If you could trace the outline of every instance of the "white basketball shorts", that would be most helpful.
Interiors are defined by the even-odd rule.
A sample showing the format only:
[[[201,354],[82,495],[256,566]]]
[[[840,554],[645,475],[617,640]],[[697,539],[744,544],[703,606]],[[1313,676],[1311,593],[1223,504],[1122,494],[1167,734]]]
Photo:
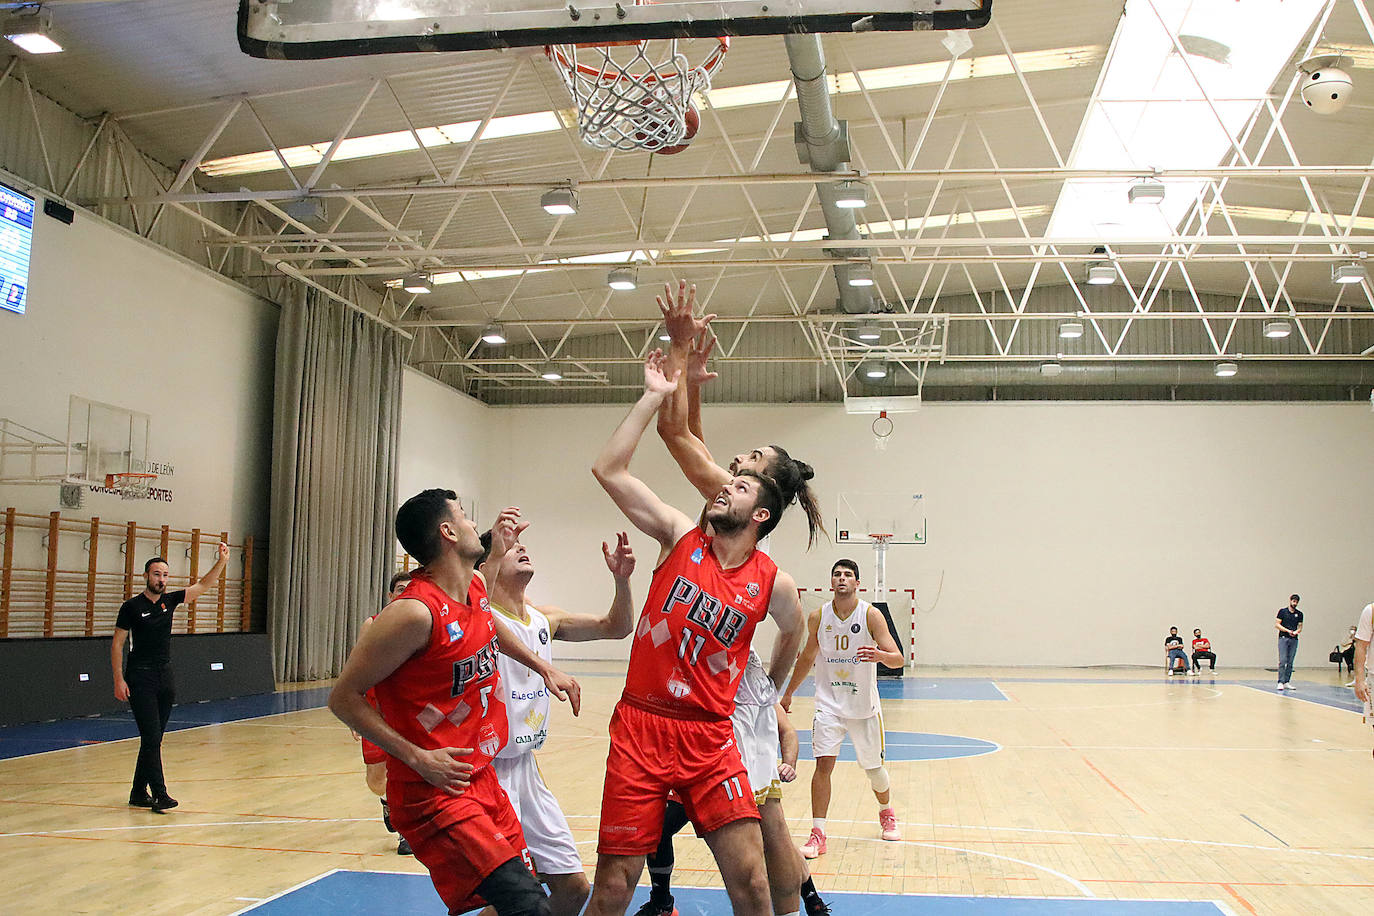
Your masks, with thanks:
[[[526,844],[539,875],[562,875],[583,872],[583,866],[566,819],[556,799],[544,782],[532,753],[525,753],[516,757],[492,759],[491,764],[501,786],[507,793],[524,833]]]
[[[813,756],[817,757],[838,756],[844,737],[848,735],[854,747],[859,765],[865,770],[877,768],[884,763],[885,741],[881,712],[869,717],[856,719],[838,717],[822,709],[817,709],[813,720],[812,739]]]

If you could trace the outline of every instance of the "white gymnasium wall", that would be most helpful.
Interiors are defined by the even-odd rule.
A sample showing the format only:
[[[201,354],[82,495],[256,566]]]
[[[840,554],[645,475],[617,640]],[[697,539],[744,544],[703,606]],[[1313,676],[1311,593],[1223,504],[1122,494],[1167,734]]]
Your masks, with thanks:
[[[64,225],[41,214],[36,219],[27,311],[23,316],[0,310],[0,415],[65,440],[70,394],[152,414],[150,457],[175,468],[158,483],[172,491],[172,501],[123,501],[116,496],[87,492],[83,509],[64,511],[64,517],[102,519],[230,532],[235,541],[248,532],[265,538],[267,523],[273,379],[277,308],[243,288],[85,212],[77,211],[73,225]],[[0,486],[0,504],[43,515],[58,508],[58,487]]]
[[[867,416],[847,416],[839,406],[707,407],[705,432],[718,451],[777,441],[816,466],[823,509],[832,518],[838,488],[925,493],[930,544],[890,549],[889,585],[916,588],[919,664],[1075,665],[1160,663],[1167,626],[1204,628],[1224,665],[1274,665],[1273,612],[1299,591],[1309,618],[1297,662],[1317,667],[1374,592],[1367,546],[1374,542],[1374,488],[1367,471],[1374,448],[1374,418],[1366,405],[1256,404],[1252,405],[1041,403],[937,404],[900,416],[888,450],[874,450]],[[625,524],[587,469],[626,408],[566,406],[491,410],[488,505],[515,500],[533,524],[526,536],[538,570],[530,592],[536,601],[599,612],[610,595],[598,545]],[[805,586],[825,585],[832,559],[851,554],[871,580],[872,554],[868,548],[823,544],[807,554],[800,515],[794,508],[773,538],[773,555]],[[700,506],[651,430],[634,469],[673,504],[693,512]],[[625,657],[629,641],[620,644],[558,645],[563,656]],[[653,544],[637,533],[636,601],[642,599],[654,557]]]
[[[465,507],[470,511],[472,500],[477,500],[477,525],[489,524],[497,507],[483,497],[488,487],[490,456],[489,435],[498,414],[478,401],[411,369],[405,369],[403,378],[400,446],[397,472],[398,504],[421,490],[436,487],[451,488],[463,498]]]

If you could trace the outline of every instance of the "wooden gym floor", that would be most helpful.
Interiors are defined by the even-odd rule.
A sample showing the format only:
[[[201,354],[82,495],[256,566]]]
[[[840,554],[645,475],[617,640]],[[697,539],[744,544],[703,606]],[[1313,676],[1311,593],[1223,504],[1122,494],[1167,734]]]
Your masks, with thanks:
[[[811,863],[818,887],[833,899],[835,913],[973,912],[975,902],[946,899],[967,896],[1009,898],[977,902],[977,912],[1116,912],[1108,900],[1154,901],[1129,912],[1365,913],[1374,899],[1373,736],[1334,671],[1301,670],[1295,695],[1277,695],[1267,671],[1223,669],[1216,678],[1172,681],[1151,670],[922,668],[915,676],[883,686],[893,796],[906,838],[900,844],[880,841],[872,792],[856,764],[838,764],[829,822],[829,854]],[[357,745],[325,708],[319,684],[275,696],[178,708],[163,748],[169,786],[182,805],[163,817],[125,805],[137,742],[126,716],[0,730],[0,875],[6,912],[228,914],[257,908],[265,912],[311,912],[290,894],[264,906],[259,903],[333,871],[424,874],[414,859],[398,857],[363,780]],[[623,664],[575,661],[567,666],[582,679],[585,709],[578,720],[558,703],[540,767],[562,802],[588,866],[592,864],[609,713],[622,685]],[[720,886],[706,847],[686,831],[677,839],[677,883],[686,886]],[[800,843],[809,827],[809,747],[804,741],[799,780],[787,789],[785,804]],[[400,897],[348,892],[349,912],[397,913]],[[799,697],[792,716],[800,729],[809,729],[811,699]],[[425,883],[389,877],[424,897]],[[708,902],[682,912],[726,912]]]

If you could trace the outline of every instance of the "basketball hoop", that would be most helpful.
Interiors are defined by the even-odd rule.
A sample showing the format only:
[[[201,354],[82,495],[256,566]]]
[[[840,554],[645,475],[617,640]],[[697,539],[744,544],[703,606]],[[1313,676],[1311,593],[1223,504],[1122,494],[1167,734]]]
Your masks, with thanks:
[[[693,123],[700,117],[690,103],[693,94],[710,88],[711,78],[720,67],[731,43],[728,37],[718,37],[703,62],[690,67],[686,54],[679,51],[678,39],[547,45],[544,52],[557,68],[578,112],[578,130],[583,141],[595,148],[677,153],[696,131]],[[646,5],[653,0],[636,0],[635,5]]]
[[[889,438],[893,432],[894,426],[893,422],[887,415],[887,410],[882,410],[873,422],[871,427],[875,440],[875,450],[882,451],[886,450]],[[878,535],[869,535],[874,538]]]
[[[123,500],[145,499],[149,498],[152,486],[157,478],[157,474],[143,473],[116,473],[105,475],[105,488],[117,491]]]

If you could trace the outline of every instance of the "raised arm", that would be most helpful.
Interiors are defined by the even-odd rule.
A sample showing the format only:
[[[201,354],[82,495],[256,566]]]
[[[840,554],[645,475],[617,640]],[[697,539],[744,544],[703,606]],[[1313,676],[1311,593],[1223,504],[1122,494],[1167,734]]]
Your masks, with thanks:
[[[222,542],[218,546],[218,557],[214,565],[201,579],[189,586],[186,590],[184,601],[188,603],[195,601],[218,580],[227,562],[229,551],[228,545]]]
[[[429,783],[453,795],[461,794],[469,783],[472,764],[455,759],[472,753],[473,748],[445,748],[430,750],[419,748],[395,731],[365,697],[366,691],[391,674],[410,657],[424,648],[429,640],[432,622],[428,608],[420,601],[404,599],[390,603],[375,619],[372,625],[364,628],[329,697],[329,709],[349,727],[411,768]]]
[[[820,610],[818,609],[810,614],[807,623],[807,634],[790,681],[780,702],[784,709],[790,712],[793,695],[810,672],[819,649],[818,636]]]
[[[604,615],[575,614],[556,607],[540,607],[541,611],[548,617],[552,638],[568,641],[588,641],[602,639],[620,639],[628,635],[633,627],[633,607],[629,579],[635,567],[635,558],[629,544],[627,532],[619,532],[614,550],[604,541],[602,547],[607,566],[613,577],[615,593],[610,607]]]
[[[675,390],[678,379],[676,373],[671,380],[664,376],[663,368],[664,356],[657,349],[648,355],[645,364],[645,391],[607,442],[592,468],[593,475],[635,528],[659,542],[664,554],[694,525],[688,517],[664,503],[647,485],[630,473],[629,464],[648,424],[667,396]]]
[[[900,668],[904,666],[904,657],[891,635],[882,612],[870,604],[867,611],[868,627],[877,644],[876,648],[869,646],[860,647],[856,654],[861,662],[879,662],[891,668]]]
[[[695,289],[680,281],[675,294],[671,285],[666,283],[664,294],[656,299],[672,342],[666,365],[666,372],[681,370],[685,381],[665,402],[659,412],[658,431],[668,450],[687,478],[704,498],[711,499],[730,478],[730,474],[715,463],[704,441],[700,416],[700,386],[717,376],[706,368],[706,362],[716,343],[707,325],[715,316],[711,314],[699,320],[693,317]]]
[[[775,643],[768,669],[768,675],[777,690],[782,690],[797,659],[797,652],[803,636],[804,626],[799,595],[795,582],[789,574],[779,571],[776,576],[771,594],[768,612],[778,627],[779,635]]]

